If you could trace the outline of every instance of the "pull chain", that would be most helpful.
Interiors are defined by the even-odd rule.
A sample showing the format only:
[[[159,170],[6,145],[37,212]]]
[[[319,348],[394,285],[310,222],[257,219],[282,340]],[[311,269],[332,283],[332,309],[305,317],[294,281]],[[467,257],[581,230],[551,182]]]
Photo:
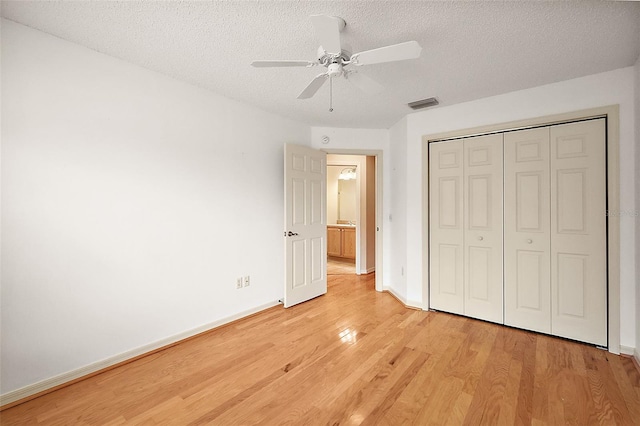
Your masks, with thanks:
[[[330,82],[330,105],[329,112],[333,112],[332,103],[332,85],[333,79],[330,77],[329,76]]]

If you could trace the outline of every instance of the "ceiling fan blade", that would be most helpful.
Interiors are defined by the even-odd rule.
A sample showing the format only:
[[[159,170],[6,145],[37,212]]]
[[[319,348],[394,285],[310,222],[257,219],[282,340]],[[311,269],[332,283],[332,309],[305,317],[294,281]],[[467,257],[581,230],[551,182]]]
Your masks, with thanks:
[[[320,88],[324,84],[328,77],[328,74],[324,73],[315,77],[303,91],[298,95],[297,99],[304,99],[311,98]]]
[[[353,71],[347,74],[347,79],[355,85],[359,89],[368,94],[374,95],[379,93],[384,90],[384,86],[383,86],[373,79],[367,76],[356,71]]]
[[[292,60],[258,60],[251,63],[252,67],[311,67],[317,65],[317,62]]]
[[[354,65],[367,65],[387,62],[398,61],[417,58],[419,57],[422,49],[418,42],[414,41],[410,41],[402,43],[374,49],[362,52],[356,53],[351,56],[351,60]]]
[[[328,53],[333,54],[341,54],[340,30],[345,26],[344,21],[339,18],[323,15],[312,15],[310,18],[315,30],[317,36],[323,49]]]

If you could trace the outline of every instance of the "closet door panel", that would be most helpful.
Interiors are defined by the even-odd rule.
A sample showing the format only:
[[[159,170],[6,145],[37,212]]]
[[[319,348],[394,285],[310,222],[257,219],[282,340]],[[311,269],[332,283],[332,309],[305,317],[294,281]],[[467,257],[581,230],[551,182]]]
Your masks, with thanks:
[[[607,331],[606,218],[605,119],[599,119],[551,127],[551,252],[552,334],[603,346],[607,346]]]
[[[430,215],[429,226],[430,244],[429,248],[430,254],[429,274],[430,286],[430,308],[460,314],[464,314],[463,297],[463,256],[464,250],[463,239],[463,145],[461,140],[451,142],[433,143],[429,145],[429,207]]]
[[[503,323],[503,231],[503,134],[496,134],[464,139],[464,263],[464,315],[498,323]]]
[[[551,334],[550,252],[550,192],[549,127],[541,128],[506,133],[504,137],[505,203],[504,253],[505,257],[505,324],[517,327]]]

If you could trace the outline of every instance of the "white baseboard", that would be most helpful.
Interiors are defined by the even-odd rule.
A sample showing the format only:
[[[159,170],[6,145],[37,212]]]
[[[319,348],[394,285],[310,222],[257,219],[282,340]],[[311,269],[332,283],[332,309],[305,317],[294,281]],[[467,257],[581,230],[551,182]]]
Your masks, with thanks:
[[[635,348],[621,345],[619,350],[620,354],[632,356],[634,356]]]
[[[636,361],[638,366],[640,366],[640,350],[636,349],[635,351],[634,349],[633,357],[634,357]]]
[[[407,300],[406,298],[398,294],[395,290],[388,286],[383,286],[383,291],[387,291],[388,292],[406,306],[410,308],[412,308],[422,310],[421,303],[419,302]]]
[[[125,352],[68,372],[49,378],[4,394],[0,395],[0,407],[62,385],[112,366],[148,353],[196,335],[213,329],[250,315],[257,313],[261,311],[279,305],[277,301],[259,306],[236,314],[160,340]]]

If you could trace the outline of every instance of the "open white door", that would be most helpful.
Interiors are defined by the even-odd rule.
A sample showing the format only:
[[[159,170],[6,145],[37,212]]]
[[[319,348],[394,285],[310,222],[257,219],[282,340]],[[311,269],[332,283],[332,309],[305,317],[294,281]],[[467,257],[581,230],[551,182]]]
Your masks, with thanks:
[[[303,146],[290,144],[285,144],[284,150],[285,212],[284,227],[285,249],[285,280],[284,303],[285,308],[295,305],[326,293],[327,289],[326,260],[326,153]]]

